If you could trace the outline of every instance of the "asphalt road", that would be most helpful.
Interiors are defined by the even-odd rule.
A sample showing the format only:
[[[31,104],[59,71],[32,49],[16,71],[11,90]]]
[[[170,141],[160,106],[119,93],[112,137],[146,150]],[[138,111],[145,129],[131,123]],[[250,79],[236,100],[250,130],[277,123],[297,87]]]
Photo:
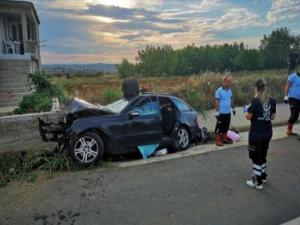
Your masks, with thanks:
[[[41,180],[33,184],[12,184],[0,190],[0,225],[7,225],[53,225],[67,224],[80,225],[90,225],[94,224],[109,225],[135,224],[156,225],[168,224],[189,225],[195,224],[216,225],[254,224],[259,225],[276,225],[300,216],[300,142],[295,138],[273,141],[269,154],[269,182],[262,191],[248,188],[245,184],[245,180],[250,177],[251,166],[245,147],[219,151],[189,157],[130,168],[102,169],[89,170],[71,173],[58,174],[54,178]]]

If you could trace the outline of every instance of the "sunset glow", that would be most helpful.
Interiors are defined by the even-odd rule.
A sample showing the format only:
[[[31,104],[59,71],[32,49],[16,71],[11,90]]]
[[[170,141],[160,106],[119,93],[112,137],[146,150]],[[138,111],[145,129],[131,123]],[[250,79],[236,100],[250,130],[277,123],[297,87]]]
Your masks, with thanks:
[[[89,2],[95,4],[101,4],[109,6],[115,6],[119,7],[130,8],[135,6],[135,1],[133,0],[86,0]]]
[[[35,4],[41,21],[41,40],[47,40],[47,45],[42,49],[43,63],[62,62],[77,62],[97,61],[113,63],[118,63],[124,58],[134,60],[138,50],[142,49],[149,45],[159,46],[170,45],[174,48],[179,48],[193,44],[198,45],[244,42],[249,48],[257,48],[263,36],[282,26],[286,27],[295,35],[300,34],[300,0],[251,0],[247,1],[221,0],[178,0],[174,1],[158,0],[145,1],[139,0],[29,0]]]

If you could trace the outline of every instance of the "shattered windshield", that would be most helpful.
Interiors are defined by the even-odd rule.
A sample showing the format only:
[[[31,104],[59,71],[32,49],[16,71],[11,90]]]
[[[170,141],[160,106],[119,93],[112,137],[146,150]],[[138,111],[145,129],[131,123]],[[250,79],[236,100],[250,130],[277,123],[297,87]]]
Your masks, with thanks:
[[[119,100],[115,102],[105,106],[105,108],[115,113],[119,113],[127,106],[129,102],[127,100],[123,99],[122,99],[120,100]]]

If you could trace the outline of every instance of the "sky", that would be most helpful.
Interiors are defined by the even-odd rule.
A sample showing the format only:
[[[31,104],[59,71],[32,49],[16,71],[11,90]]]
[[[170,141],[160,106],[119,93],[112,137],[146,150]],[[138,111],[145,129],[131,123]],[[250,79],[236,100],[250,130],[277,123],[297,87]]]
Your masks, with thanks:
[[[300,0],[165,0],[154,0],[150,1],[142,0],[29,0],[35,4],[41,22],[40,29],[41,40],[46,40],[41,49],[43,64],[74,64],[97,63],[119,63],[124,58],[134,61],[138,51],[148,45],[160,46],[167,44],[176,49],[192,44],[199,45],[243,42],[250,48],[257,48],[263,36],[271,33],[271,31],[284,26],[288,28],[293,35],[300,35]]]

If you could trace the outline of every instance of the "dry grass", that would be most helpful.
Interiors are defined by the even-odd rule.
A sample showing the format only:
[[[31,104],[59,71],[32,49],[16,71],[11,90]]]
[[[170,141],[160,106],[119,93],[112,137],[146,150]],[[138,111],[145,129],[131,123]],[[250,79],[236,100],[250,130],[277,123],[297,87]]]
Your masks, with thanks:
[[[147,84],[151,84],[151,92],[170,93],[175,94],[183,98],[199,111],[213,107],[214,93],[220,83],[223,73],[206,73],[204,74],[189,76],[151,77],[135,77],[138,79],[140,86]],[[121,96],[121,85],[122,81],[117,75],[103,75],[105,76],[91,77],[73,77],[69,78],[65,77],[53,77],[53,82],[62,88],[66,96],[75,96],[94,103],[107,104],[117,96]],[[283,97],[285,83],[287,78],[286,71],[260,71],[256,72],[242,72],[232,74],[234,78],[233,86],[234,100],[237,105],[244,105],[248,103],[254,94],[254,84],[257,79],[262,77],[267,79],[273,96],[280,101]]]

